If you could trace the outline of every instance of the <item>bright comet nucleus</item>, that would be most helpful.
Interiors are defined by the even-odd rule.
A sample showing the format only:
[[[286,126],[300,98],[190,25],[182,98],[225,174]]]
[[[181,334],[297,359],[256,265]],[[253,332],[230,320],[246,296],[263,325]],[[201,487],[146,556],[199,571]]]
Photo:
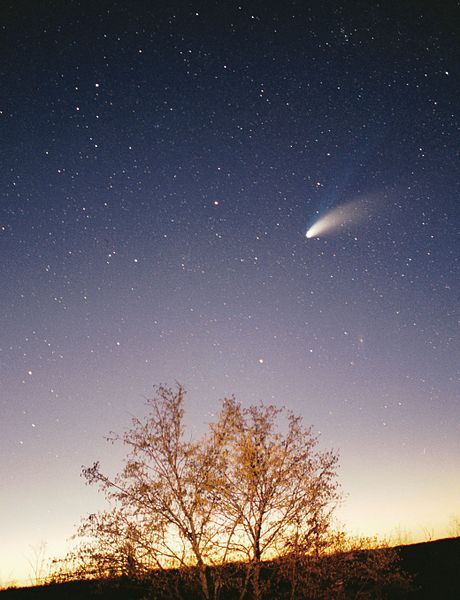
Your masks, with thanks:
[[[317,222],[307,230],[306,235],[307,238],[311,238],[316,236],[318,235],[318,231],[320,231],[320,228],[318,228],[318,224],[322,221],[321,220]]]

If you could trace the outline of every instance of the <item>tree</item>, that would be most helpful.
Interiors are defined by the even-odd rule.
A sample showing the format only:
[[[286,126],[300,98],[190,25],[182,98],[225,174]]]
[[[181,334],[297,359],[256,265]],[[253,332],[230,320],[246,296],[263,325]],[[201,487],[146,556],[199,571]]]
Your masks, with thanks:
[[[340,497],[337,479],[337,453],[318,450],[318,439],[311,429],[303,426],[301,418],[283,409],[262,404],[245,408],[233,398],[225,399],[215,422],[211,423],[207,434],[195,440],[186,436],[184,417],[184,388],[178,384],[175,390],[165,386],[156,386],[154,397],[147,401],[148,414],[144,419],[133,419],[131,428],[121,435],[112,434],[108,439],[113,443],[122,442],[128,449],[123,469],[114,477],[105,476],[97,462],[81,471],[88,484],[98,484],[112,507],[108,510],[86,517],[77,534],[80,544],[71,557],[71,573],[80,577],[156,577],[157,585],[173,585],[163,597],[190,597],[190,590],[197,591],[206,600],[217,600],[224,589],[228,597],[239,596],[240,600],[273,597],[274,589],[279,598],[317,598],[321,589],[334,590],[345,581],[347,570],[341,567],[351,562],[330,560],[339,538],[332,532],[332,515]],[[189,579],[184,589],[184,577]]]
[[[30,545],[30,555],[26,557],[31,572],[30,579],[32,585],[39,585],[43,584],[46,578],[46,573],[49,566],[48,563],[49,561],[47,557],[47,546],[46,541],[42,540],[35,545]]]
[[[311,428],[304,428],[301,418],[276,407],[261,405],[244,408],[233,398],[224,401],[219,418],[212,426],[214,446],[219,449],[218,476],[223,523],[231,534],[228,545],[231,551],[231,556],[243,560],[246,567],[240,597],[244,598],[249,594],[257,600],[262,596],[260,573],[262,561],[292,553],[294,547],[303,549],[304,553],[318,552],[331,526],[331,516],[339,498],[336,476],[337,454],[333,452],[321,452],[317,449],[318,441]],[[278,422],[282,416],[287,417],[284,432],[280,430]]]
[[[150,412],[145,420],[133,419],[132,427],[121,436],[113,434],[109,439],[113,442],[122,441],[128,448],[128,455],[122,472],[111,480],[101,472],[99,462],[82,471],[88,483],[98,483],[108,499],[116,508],[112,512],[90,517],[83,525],[80,533],[86,537],[88,533],[97,541],[98,551],[105,547],[109,552],[92,554],[88,547],[85,552],[100,563],[117,567],[117,573],[125,573],[128,565],[130,571],[144,572],[152,568],[185,567],[196,566],[199,574],[201,590],[204,598],[208,599],[216,595],[209,567],[213,563],[215,546],[214,541],[218,533],[214,520],[218,501],[217,495],[211,492],[214,488],[214,477],[217,449],[205,439],[196,441],[185,440],[183,406],[185,391],[179,384],[175,391],[165,386],[158,386],[154,397],[146,402]],[[128,552],[116,541],[129,540]]]

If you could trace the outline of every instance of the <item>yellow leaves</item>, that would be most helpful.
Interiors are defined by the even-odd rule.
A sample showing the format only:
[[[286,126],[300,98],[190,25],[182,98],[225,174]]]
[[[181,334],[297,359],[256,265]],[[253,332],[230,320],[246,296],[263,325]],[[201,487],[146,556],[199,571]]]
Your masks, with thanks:
[[[113,481],[102,474],[98,462],[83,471],[88,482],[100,482],[109,500],[116,503],[117,510],[87,525],[85,535],[91,532],[95,541],[95,555],[107,557],[118,542],[120,555],[132,557],[131,565],[154,560],[159,566],[175,560],[178,565],[199,564],[220,564],[226,561],[244,558],[252,562],[274,557],[284,548],[293,532],[302,533],[307,526],[322,530],[328,528],[330,521],[330,504],[336,499],[336,455],[316,451],[317,440],[298,418],[275,406],[260,404],[245,408],[233,397],[225,399],[215,422],[210,424],[208,434],[197,440],[186,439],[184,435],[184,389],[178,384],[175,389],[159,385],[147,404],[149,411],[145,419],[134,419],[130,430],[112,439],[126,443],[128,454],[124,468]]]

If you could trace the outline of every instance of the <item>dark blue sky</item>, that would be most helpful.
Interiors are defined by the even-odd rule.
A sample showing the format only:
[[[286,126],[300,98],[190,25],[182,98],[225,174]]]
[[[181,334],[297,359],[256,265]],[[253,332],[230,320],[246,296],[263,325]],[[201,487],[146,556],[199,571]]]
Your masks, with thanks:
[[[341,517],[353,531],[392,533],[399,527],[419,537],[427,527],[444,534],[454,510],[458,511],[460,438],[458,308],[459,296],[458,71],[457,8],[454,3],[403,2],[398,3],[340,2],[219,3],[85,2],[3,2],[0,11],[0,373],[2,512],[1,580],[24,577],[23,555],[28,546],[44,538],[54,552],[73,531],[73,525],[100,501],[79,479],[80,466],[100,458],[108,469],[117,467],[119,456],[104,444],[103,434],[127,427],[131,414],[140,414],[153,384],[178,380],[187,387],[190,426],[199,429],[212,418],[221,397],[233,393],[244,403],[262,400],[289,407],[322,432],[323,445],[341,449],[341,482],[349,496]],[[305,239],[307,229],[330,210],[351,202],[361,218],[319,238]]]

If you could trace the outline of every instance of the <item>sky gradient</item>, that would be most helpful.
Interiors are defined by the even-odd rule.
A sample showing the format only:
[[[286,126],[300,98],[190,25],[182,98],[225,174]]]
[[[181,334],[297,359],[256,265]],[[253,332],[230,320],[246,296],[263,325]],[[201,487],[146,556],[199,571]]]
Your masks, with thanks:
[[[430,3],[300,2],[156,3],[136,1],[2,2],[0,13],[0,257],[0,583],[27,578],[30,547],[46,540],[50,556],[61,551],[81,517],[102,507],[101,498],[78,477],[82,466],[99,459],[107,471],[117,470],[123,453],[103,441],[109,430],[124,431],[133,415],[142,415],[153,384],[181,382],[187,388],[187,423],[200,433],[226,395],[233,394],[245,404],[261,400],[290,408],[321,433],[321,447],[340,450],[340,481],[347,498],[339,516],[351,532],[448,536],[450,519],[460,514],[459,180],[458,175],[458,47],[455,2]],[[320,218],[346,204],[351,214],[332,231],[308,239],[305,234]]]

